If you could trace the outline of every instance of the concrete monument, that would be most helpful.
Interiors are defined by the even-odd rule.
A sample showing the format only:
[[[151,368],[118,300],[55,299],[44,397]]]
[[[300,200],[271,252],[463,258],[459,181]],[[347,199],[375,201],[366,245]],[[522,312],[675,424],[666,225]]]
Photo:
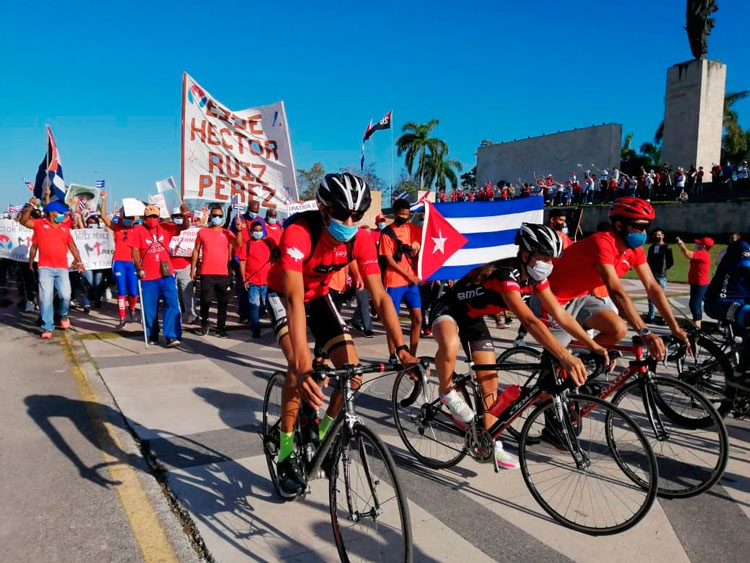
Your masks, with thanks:
[[[726,66],[719,61],[712,61],[705,58],[708,49],[707,38],[714,24],[714,19],[709,16],[718,9],[715,0],[687,0],[686,28],[691,50],[695,59],[668,68],[667,79],[662,155],[662,160],[674,166],[702,166],[707,173],[712,164],[720,162],[726,75]]]

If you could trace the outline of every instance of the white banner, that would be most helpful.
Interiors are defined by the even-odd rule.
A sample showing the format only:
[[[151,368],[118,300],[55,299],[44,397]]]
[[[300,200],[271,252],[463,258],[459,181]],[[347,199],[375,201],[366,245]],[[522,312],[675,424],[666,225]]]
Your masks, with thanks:
[[[234,195],[240,195],[240,204],[258,199],[265,208],[281,208],[298,199],[295,172],[285,111],[283,102],[232,112],[211,96],[186,73],[183,77],[182,122],[182,198],[197,198],[229,202]]]
[[[172,238],[169,245],[169,253],[171,256],[186,257],[192,256],[193,251],[195,244],[199,227],[192,227],[181,232],[179,235]]]
[[[284,211],[290,215],[310,210],[318,210],[318,204],[316,200],[311,200],[311,201],[292,203],[287,206]]]
[[[114,254],[114,240],[113,233],[107,229],[96,228],[98,229],[75,229],[71,230],[71,234],[80,255],[82,261],[87,270],[98,270],[111,268]],[[68,252],[69,267],[73,264],[73,256]]]
[[[0,219],[0,258],[9,259],[22,262],[28,262],[28,258],[33,231],[23,226],[14,220],[6,219]]]

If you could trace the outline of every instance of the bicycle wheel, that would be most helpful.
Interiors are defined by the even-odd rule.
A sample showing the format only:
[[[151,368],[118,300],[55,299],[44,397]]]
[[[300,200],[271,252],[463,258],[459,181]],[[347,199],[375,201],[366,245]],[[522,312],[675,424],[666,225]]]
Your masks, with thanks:
[[[726,386],[726,377],[733,375],[733,365],[731,357],[723,351],[721,346],[706,336],[700,335],[692,341],[694,356],[687,355],[677,358],[676,365],[679,379],[692,386],[702,393],[716,408],[720,415],[724,417],[731,411],[736,390]]]
[[[654,502],[658,478],[657,466],[647,439],[633,420],[620,409],[596,397],[576,394],[574,399],[562,399],[562,420],[558,416],[554,400],[550,399],[537,407],[528,417],[521,434],[519,452],[523,477],[533,497],[552,518],[569,528],[592,535],[607,535],[621,532],[633,526],[644,517]],[[570,412],[589,412],[585,418],[571,417]],[[526,440],[530,434],[543,436],[541,442]],[[629,472],[623,470],[622,463],[627,465]],[[631,478],[631,473],[637,475],[637,481]]]
[[[538,380],[540,370],[521,370],[505,369],[501,368],[498,379],[498,396],[502,393],[507,386],[515,384],[522,387],[527,384],[534,385]],[[508,349],[498,357],[497,364],[505,364],[539,363],[541,358],[541,352],[534,348],[526,346],[519,346]],[[511,437],[517,441],[520,439],[520,434],[530,409],[525,409],[511,424],[506,430]]]
[[[655,376],[649,381],[634,381],[621,388],[611,402],[625,411],[643,430],[651,445],[657,461],[659,477],[658,494],[668,498],[678,498],[694,496],[709,489],[720,479],[727,465],[729,449],[729,440],[726,428],[721,417],[714,406],[697,390],[683,382],[673,379]]]
[[[279,496],[285,500],[292,500],[297,496],[285,494],[279,486],[277,470],[277,459],[280,441],[280,431],[279,427],[282,409],[282,390],[286,374],[282,372],[275,372],[269,380],[264,395],[262,422],[262,432],[263,448],[272,482]],[[296,435],[295,446],[297,450],[296,455],[301,456],[301,450],[299,450],[299,439]]]
[[[405,446],[420,462],[429,467],[439,469],[450,467],[460,462],[466,454],[465,443],[465,432],[457,425],[448,411],[441,403],[439,397],[439,387],[437,379],[428,375],[423,380],[413,381],[406,372],[402,372],[397,377],[394,383],[392,398],[396,428]],[[465,400],[471,405],[467,391],[462,388]]]
[[[334,456],[335,462],[331,471],[329,486],[329,497],[332,528],[341,561],[413,561],[412,533],[407,500],[396,474],[395,465],[388,449],[374,432],[358,422],[351,430],[344,426],[334,446]]]

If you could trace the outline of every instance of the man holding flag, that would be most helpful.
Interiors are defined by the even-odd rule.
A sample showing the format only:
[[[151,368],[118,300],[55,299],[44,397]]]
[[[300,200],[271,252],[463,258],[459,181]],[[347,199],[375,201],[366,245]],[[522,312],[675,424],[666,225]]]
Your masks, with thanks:
[[[44,198],[46,193],[49,192],[51,201],[55,200],[64,201],[66,189],[63,178],[63,172],[61,162],[54,138],[52,135],[51,128],[47,125],[47,151],[44,158],[39,166],[34,185],[34,196],[39,199]]]

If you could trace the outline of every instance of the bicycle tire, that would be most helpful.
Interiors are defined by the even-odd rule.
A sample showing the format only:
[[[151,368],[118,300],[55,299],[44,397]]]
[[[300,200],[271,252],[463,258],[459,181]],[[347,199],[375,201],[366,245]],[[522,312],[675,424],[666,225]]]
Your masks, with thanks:
[[[711,339],[703,335],[700,335],[692,341],[694,357],[686,355],[677,359],[676,363],[678,374],[678,379],[692,386],[705,395],[708,400],[714,404],[720,415],[724,418],[732,409],[737,389],[726,386],[727,377],[732,378],[734,368],[732,360],[725,354],[720,346]]]
[[[263,447],[272,483],[277,493],[283,500],[288,501],[294,500],[298,495],[289,495],[283,492],[279,485],[277,470],[277,461],[279,442],[279,428],[281,409],[281,391],[286,376],[286,372],[274,372],[268,382],[264,395],[262,421],[262,435]],[[295,437],[296,456],[301,456],[299,436]]]
[[[334,445],[334,462],[331,469],[329,485],[329,504],[334,537],[341,561],[413,561],[413,547],[412,532],[407,498],[398,478],[395,465],[387,447],[373,431],[360,423],[356,423],[353,428],[343,427]],[[352,494],[352,486],[364,484],[364,492]],[[401,540],[395,536],[399,533],[393,529],[396,521],[401,528]],[[361,525],[371,522],[371,526],[366,529]],[[341,494],[343,498],[343,508],[339,507]],[[352,518],[352,508],[358,517]],[[375,460],[377,455],[380,459],[379,465]],[[359,506],[364,501],[366,507]]]
[[[705,396],[692,386],[676,379],[657,376],[648,381],[632,381],[620,389],[612,400],[612,404],[620,407],[640,425],[650,443],[657,461],[659,477],[657,494],[666,498],[685,498],[695,496],[711,488],[722,476],[726,468],[729,452],[729,439],[726,427],[718,411]],[[650,386],[656,409],[664,415],[657,420],[664,430],[662,437],[658,437],[654,429],[655,423],[645,406],[644,385]],[[697,416],[687,416],[688,410]]]
[[[575,428],[571,421],[569,400],[565,398],[562,406],[564,421],[558,421],[552,398],[537,406],[529,416],[522,431],[519,446],[519,455],[523,478],[531,494],[539,504],[554,520],[571,529],[591,535],[609,535],[619,533],[637,524],[647,513],[656,498],[658,475],[657,465],[647,439],[633,420],[620,409],[597,397],[577,394],[572,399],[583,412],[591,405],[596,414],[589,413]],[[533,426],[540,424],[545,428],[551,419],[555,421],[557,428],[550,428],[548,434],[560,436],[559,431],[564,425],[569,436],[575,436],[575,442],[587,457],[589,465],[581,468],[575,463],[568,445],[560,449],[547,440],[528,442],[527,438]],[[616,428],[607,424],[609,416],[618,418],[617,430],[632,437],[634,451],[615,454],[610,434]],[[633,463],[640,466],[646,488],[634,481],[621,467],[622,453]],[[628,513],[619,521],[615,521],[613,506],[597,511],[594,500],[604,502],[610,501],[621,504]],[[550,479],[550,473],[572,463],[572,480],[566,483]],[[572,494],[564,514],[551,504],[556,496],[561,500],[561,506],[565,505],[565,498],[558,495],[570,491],[572,486]],[[593,472],[593,464],[602,465],[606,471],[598,477]],[[544,481],[535,479],[537,464],[541,466]],[[549,498],[539,487],[552,484]],[[613,492],[608,493],[602,489],[607,484],[614,484]],[[608,514],[612,516],[612,522],[600,523]],[[624,477],[617,479],[618,468]],[[634,505],[633,509],[628,508],[627,503]],[[578,504],[572,507],[574,498]]]
[[[528,346],[515,346],[505,351],[497,357],[497,364],[510,363],[532,363],[541,361],[542,352],[536,349]],[[507,385],[501,385],[499,380],[509,381],[508,385],[517,384],[522,387],[529,381],[533,385],[538,379],[540,370],[529,372],[514,370],[505,370],[500,367],[499,370],[501,373],[498,378],[498,397],[501,394]],[[531,411],[528,409],[518,416],[506,429],[507,433],[518,443],[523,426],[527,417],[526,413]]]
[[[452,467],[461,461],[466,455],[464,431],[458,427],[442,405],[436,409],[429,405],[438,400],[438,383],[426,376],[427,388],[423,387],[423,380],[413,381],[406,372],[402,372],[395,378],[392,399],[395,425],[401,440],[412,455],[421,463],[431,468],[440,469]],[[412,397],[416,386],[421,386],[417,400],[406,403],[405,398]],[[464,398],[471,405],[466,388],[461,387]]]

